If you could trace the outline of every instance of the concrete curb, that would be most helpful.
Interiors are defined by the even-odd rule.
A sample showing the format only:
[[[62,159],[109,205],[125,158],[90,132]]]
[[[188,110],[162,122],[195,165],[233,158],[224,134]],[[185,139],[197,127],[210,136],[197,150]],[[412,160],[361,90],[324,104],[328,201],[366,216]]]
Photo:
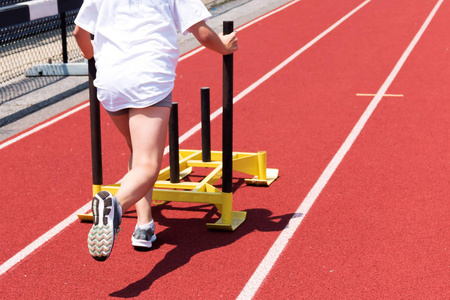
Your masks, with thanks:
[[[55,79],[49,83],[44,84],[28,91],[23,96],[16,96],[1,105],[0,124],[0,141],[4,140],[26,129],[42,122],[49,118],[83,102],[88,99],[88,79],[84,76],[68,76]],[[222,32],[222,22],[226,20],[234,20],[236,28],[260,16],[285,4],[293,0],[202,0],[214,16],[208,21],[208,25],[218,32]],[[179,37],[180,55],[200,46],[193,36],[188,35]],[[22,81],[30,80],[23,78]],[[35,80],[39,80],[38,76]]]

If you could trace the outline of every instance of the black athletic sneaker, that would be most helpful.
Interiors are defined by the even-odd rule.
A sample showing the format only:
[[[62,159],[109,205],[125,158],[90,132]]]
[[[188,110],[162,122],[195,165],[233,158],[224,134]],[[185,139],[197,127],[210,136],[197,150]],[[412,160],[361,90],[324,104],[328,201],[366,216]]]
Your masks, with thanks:
[[[121,208],[118,200],[108,191],[102,191],[95,195],[92,201],[93,225],[88,236],[88,246],[91,256],[98,261],[104,261],[109,257],[113,247],[116,236],[120,230],[119,226],[121,222]]]
[[[151,248],[153,243],[156,239],[154,222],[148,230],[142,229],[140,229],[137,225],[134,232],[132,236],[132,245],[135,247]]]

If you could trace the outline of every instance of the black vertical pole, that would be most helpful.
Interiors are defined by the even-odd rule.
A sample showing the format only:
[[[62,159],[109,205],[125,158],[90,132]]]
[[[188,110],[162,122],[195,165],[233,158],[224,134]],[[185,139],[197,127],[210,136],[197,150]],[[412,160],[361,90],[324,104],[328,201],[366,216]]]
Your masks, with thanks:
[[[222,180],[223,178],[223,193],[232,193],[232,163],[233,135],[233,54],[223,55],[223,137],[222,141],[223,169]],[[232,33],[234,29],[234,25],[232,21],[223,21],[223,34],[228,34]]]
[[[62,47],[63,63],[67,63],[68,61],[67,41],[67,37],[66,18],[66,12],[62,12],[61,14],[60,12],[61,31]]]
[[[201,90],[201,110],[202,144],[202,162],[211,162],[211,144],[210,121],[210,89],[207,87],[203,87]]]
[[[95,61],[93,58],[88,61],[89,83],[90,112],[91,132],[91,145],[92,161],[93,181],[93,185],[103,185],[102,158],[101,147],[101,134],[100,111],[100,106],[99,102],[97,98],[97,90],[93,84],[94,79],[95,81],[96,75]]]
[[[173,102],[172,105],[169,122],[169,143],[170,175],[170,183],[179,183],[180,181],[179,155],[179,143],[178,139],[179,135],[178,124],[178,104],[175,102]]]

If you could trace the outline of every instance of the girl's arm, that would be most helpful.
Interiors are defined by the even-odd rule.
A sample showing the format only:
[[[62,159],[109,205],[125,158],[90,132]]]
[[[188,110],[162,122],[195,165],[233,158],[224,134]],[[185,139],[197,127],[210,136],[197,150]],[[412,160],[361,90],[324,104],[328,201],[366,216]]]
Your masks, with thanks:
[[[76,39],[78,45],[81,51],[83,56],[87,59],[91,59],[93,56],[93,46],[91,40],[91,34],[87,31],[78,26],[75,26],[74,35]]]
[[[204,21],[195,24],[188,29],[202,45],[209,49],[217,52],[224,55],[230,54],[238,49],[238,40],[236,36],[236,31],[230,34],[224,35],[219,35],[212,30]]]

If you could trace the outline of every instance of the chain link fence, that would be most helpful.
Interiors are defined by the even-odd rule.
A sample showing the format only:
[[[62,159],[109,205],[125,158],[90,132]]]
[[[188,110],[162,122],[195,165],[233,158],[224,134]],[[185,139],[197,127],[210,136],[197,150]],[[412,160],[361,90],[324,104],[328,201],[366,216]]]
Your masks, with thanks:
[[[83,58],[76,43],[73,32],[75,26],[74,21],[78,12],[78,10],[68,12],[0,29],[0,104],[17,97],[31,89],[41,86],[45,86],[48,82],[52,82],[59,78],[50,78],[37,80],[33,80],[24,76],[25,71],[38,64],[72,62],[82,62]],[[8,6],[17,3],[26,2],[26,0],[0,0],[0,7]]]
[[[0,7],[4,6],[8,6],[14,4],[30,1],[31,0],[0,0]]]
[[[83,62],[83,58],[73,35],[73,31],[75,26],[74,21],[79,9],[72,11],[8,27],[0,28],[0,104],[10,101],[39,88],[49,85],[60,80],[63,76],[35,77],[25,77],[24,74],[28,69],[38,64],[76,62]],[[20,3],[31,1],[32,0],[0,0],[0,7],[5,7]],[[202,0],[208,7],[214,3],[225,2],[229,0]]]
[[[74,24],[74,19],[79,11],[72,11],[65,14],[65,18],[58,15],[28,22],[14,26],[0,29],[0,58],[2,62],[0,68],[0,83],[2,85],[12,79],[19,77],[29,68],[36,64],[49,63],[61,63],[65,54],[63,48],[63,42],[61,26],[65,27],[67,46],[67,57],[68,61],[82,60],[81,54],[73,36]]]

